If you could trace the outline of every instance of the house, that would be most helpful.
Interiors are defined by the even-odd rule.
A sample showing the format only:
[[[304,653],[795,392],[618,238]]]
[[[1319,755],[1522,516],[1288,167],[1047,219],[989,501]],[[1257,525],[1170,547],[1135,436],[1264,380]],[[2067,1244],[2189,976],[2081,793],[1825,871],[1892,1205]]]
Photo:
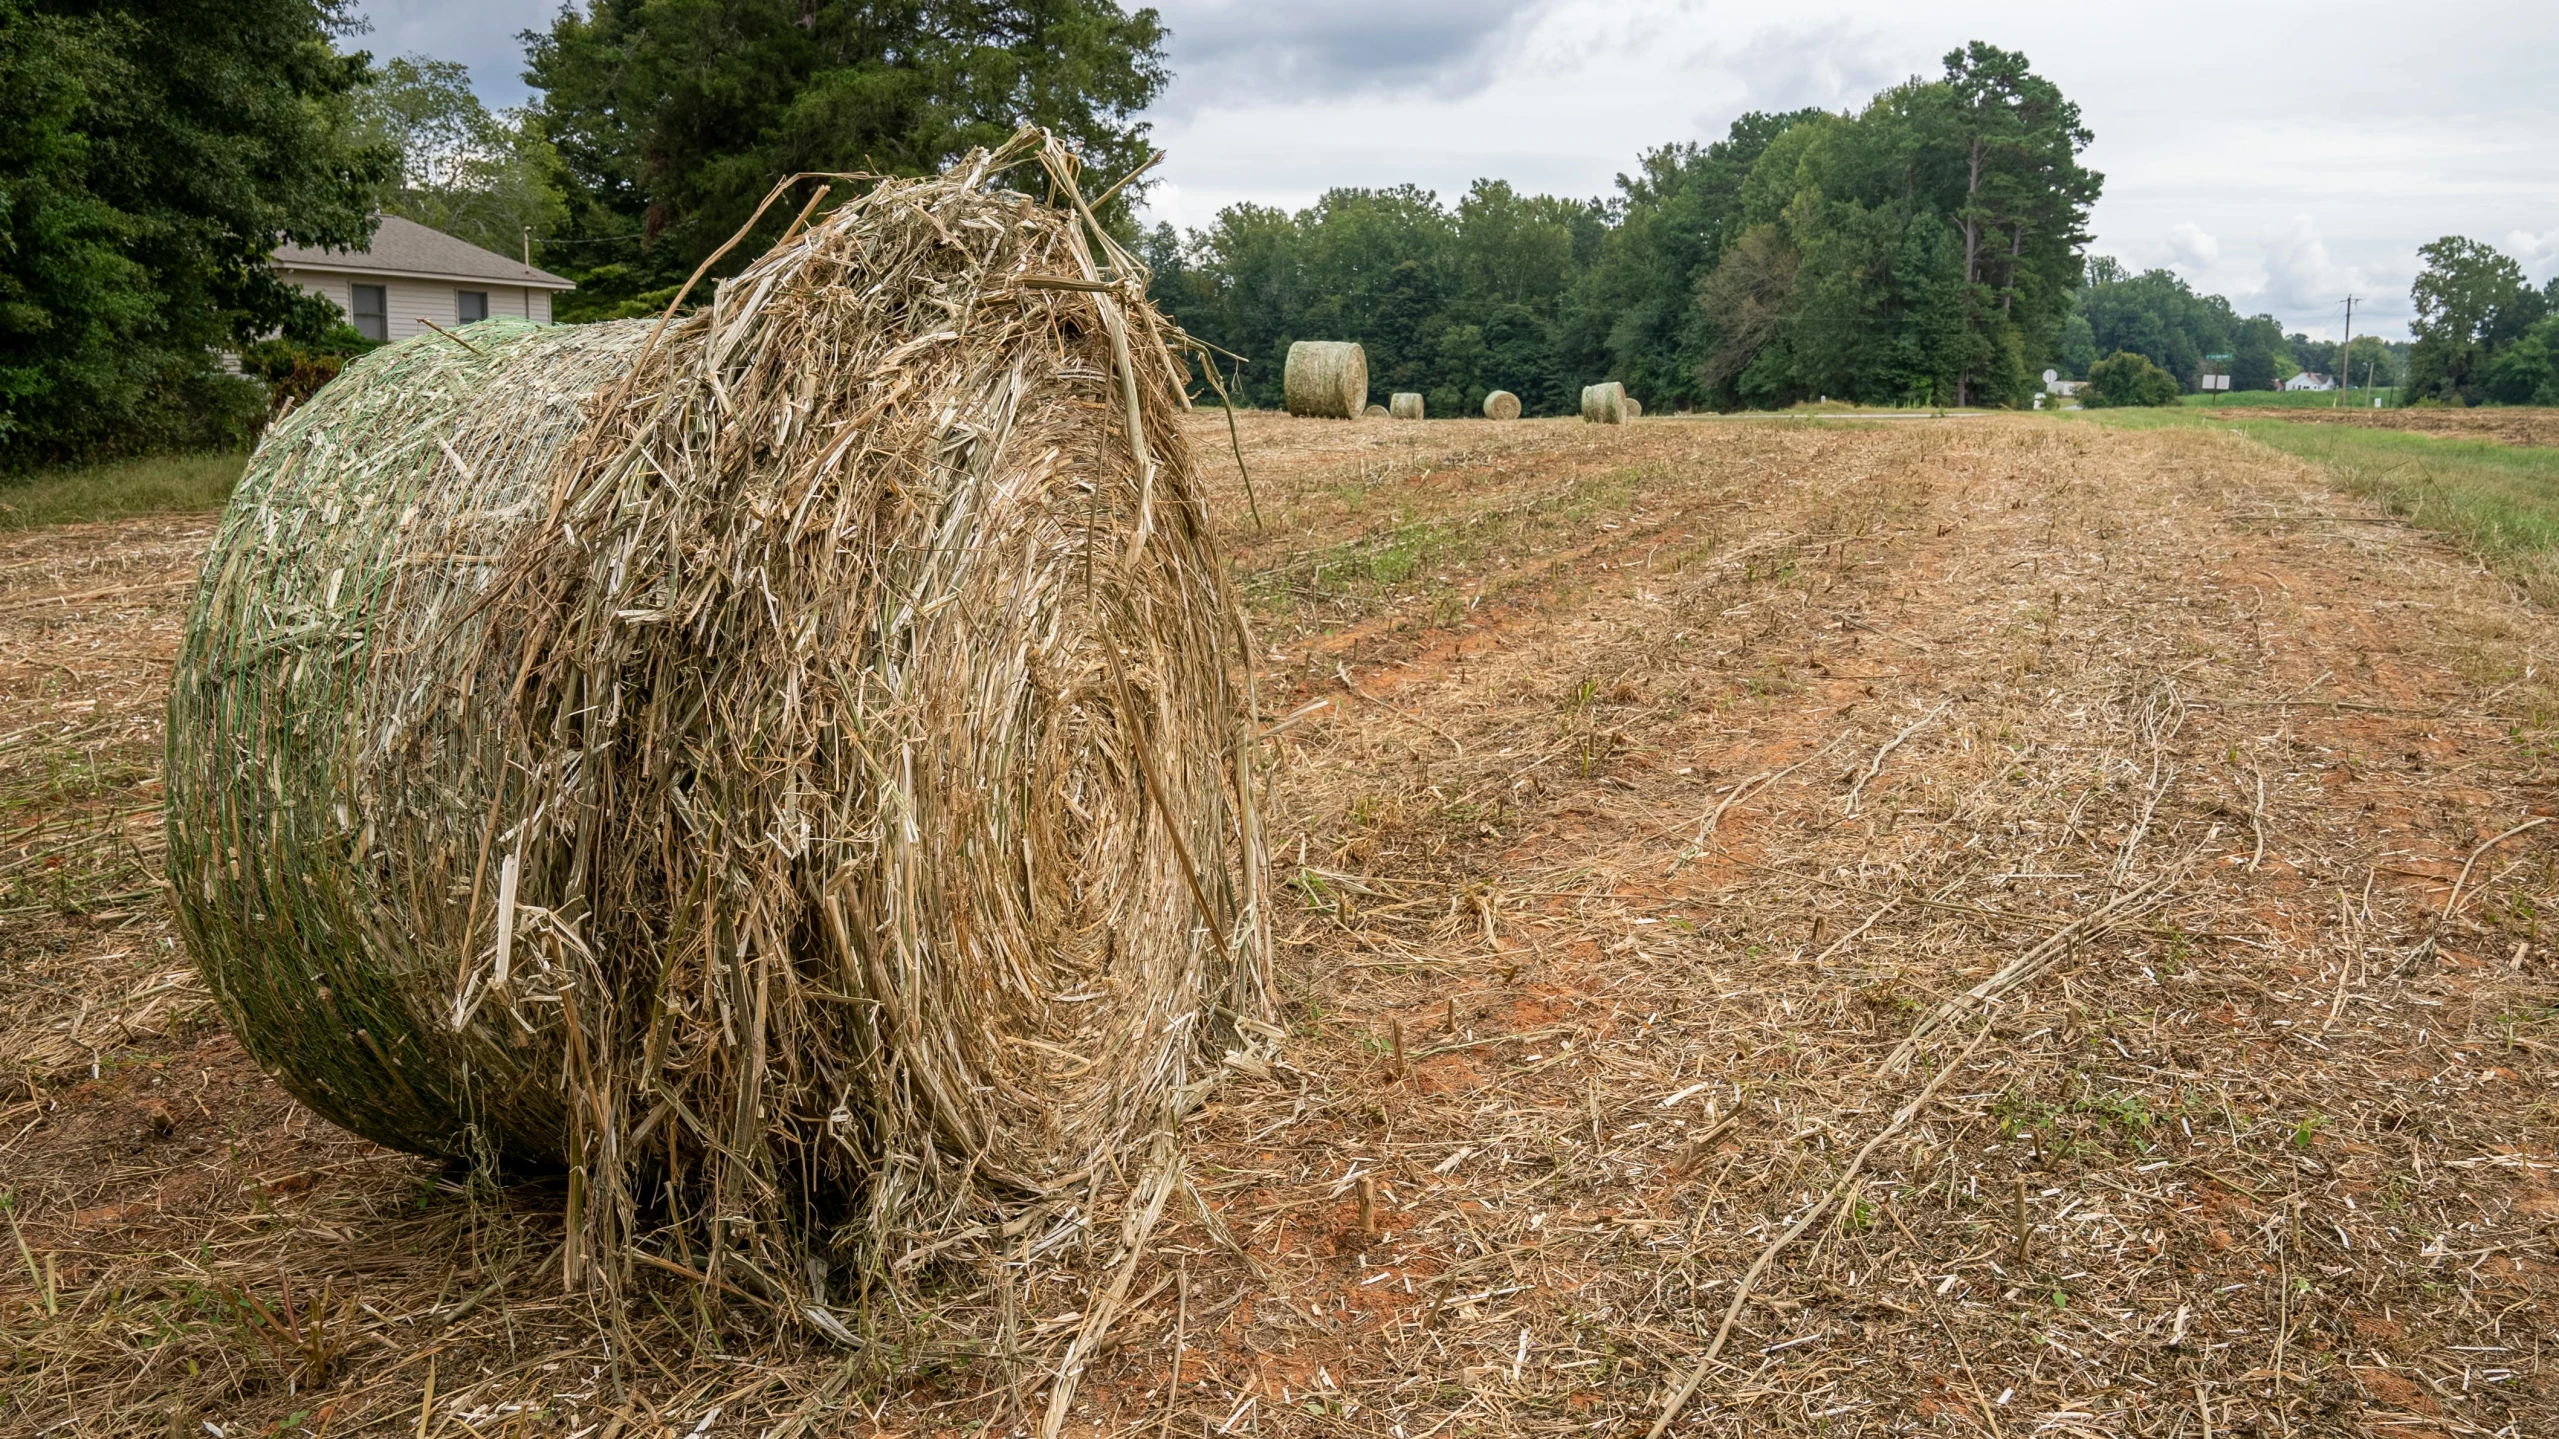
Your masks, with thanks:
[[[357,331],[372,340],[397,340],[427,332],[427,322],[447,327],[504,314],[549,323],[552,293],[574,290],[574,282],[404,218],[384,215],[367,249],[334,252],[289,244],[278,246],[270,265],[281,280],[337,303]]]
[[[2331,376],[2314,372],[2303,371],[2292,376],[2283,383],[2281,388],[2286,391],[2328,391],[2336,388]]]

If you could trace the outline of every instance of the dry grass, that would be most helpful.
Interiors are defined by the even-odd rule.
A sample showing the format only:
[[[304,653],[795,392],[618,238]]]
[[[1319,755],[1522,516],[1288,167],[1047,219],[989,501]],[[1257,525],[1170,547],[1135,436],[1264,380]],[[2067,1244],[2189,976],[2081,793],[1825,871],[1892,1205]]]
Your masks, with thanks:
[[[2334,424],[2415,432],[2449,437],[2488,440],[2524,446],[2559,446],[2559,408],[2516,407],[2376,409],[2339,407],[2233,407],[2225,411],[2212,407],[2214,415],[2235,418],[2282,419],[2307,423]]]
[[[2559,883],[2552,809],[2546,663],[2559,627],[2448,547],[2326,488],[2317,472],[2219,434],[1999,420],[1872,426],[1347,425],[1246,415],[1242,439],[1269,532],[1253,531],[1231,466],[1212,501],[1261,631],[1281,909],[1282,1061],[1241,1067],[1185,1131],[1190,1170],[1072,1417],[1098,1435],[1645,1433],[1693,1376],[1671,1433],[2539,1435],[2553,1428],[2559,973],[2536,928]],[[637,1348],[607,1353],[591,1312],[537,1267],[558,1240],[557,1194],[472,1186],[330,1131],[258,1077],[188,988],[147,993],[165,962],[166,911],[149,895],[75,908],[140,871],[111,817],[148,806],[166,597],[134,592],[0,613],[7,801],[26,825],[0,863],[95,877],[9,898],[10,1051],[87,1037],[23,1074],[0,1136],[26,1256],[0,1285],[16,1363],[5,1425],[64,1433],[281,1432],[755,1434],[822,1412],[835,1433],[1012,1433],[1036,1419],[1046,1376],[991,1360],[921,1371],[896,1353],[731,1347],[747,1329],[677,1281],[640,1293]],[[157,573],[191,536],[147,525],[0,549],[0,604]],[[1023,1324],[1072,1323],[1078,1295],[1026,1295]]]

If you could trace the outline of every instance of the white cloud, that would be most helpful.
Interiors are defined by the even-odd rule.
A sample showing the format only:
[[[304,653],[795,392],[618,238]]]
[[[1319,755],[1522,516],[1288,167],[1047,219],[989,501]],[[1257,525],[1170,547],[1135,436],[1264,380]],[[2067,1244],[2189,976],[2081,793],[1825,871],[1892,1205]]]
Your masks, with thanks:
[[[2221,246],[2217,238],[2189,220],[2181,223],[2170,232],[2169,248],[2176,265],[2190,270],[2209,273],[2219,266],[2222,256]]]
[[[1876,93],[1909,77],[1913,68],[1884,41],[1870,31],[1809,27],[1761,32],[1736,46],[1719,46],[1706,51],[1699,59],[1729,73],[1738,83],[1742,107],[1772,112],[1814,107],[1832,110],[1861,107]]]
[[[2261,241],[2266,275],[2259,295],[2280,314],[2300,316],[2319,313],[2331,307],[2340,309],[2348,293],[2370,301],[2371,284],[2362,270],[2334,261],[2317,225],[2307,215],[2295,217],[2288,228]]]
[[[2519,229],[2510,231],[2501,247],[2524,267],[2527,276],[2537,283],[2546,283],[2555,276],[2559,276],[2559,227],[2536,234]]]

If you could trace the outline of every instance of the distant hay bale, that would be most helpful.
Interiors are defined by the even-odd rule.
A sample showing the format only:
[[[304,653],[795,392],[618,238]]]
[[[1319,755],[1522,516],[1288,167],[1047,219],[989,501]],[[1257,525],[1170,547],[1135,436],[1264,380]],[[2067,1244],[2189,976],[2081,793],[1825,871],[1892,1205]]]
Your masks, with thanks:
[[[1620,424],[1627,419],[1627,399],[1621,383],[1612,381],[1583,387],[1581,399],[1581,414],[1585,421],[1603,424]]]
[[[1351,418],[1360,416],[1367,402],[1368,382],[1367,365],[1363,348],[1355,342],[1299,341],[1292,343],[1286,357],[1283,378],[1286,409],[1294,417]]]
[[[1625,413],[1625,419],[1632,420],[1642,418],[1643,410],[1640,401],[1630,395],[1624,399]]]
[[[169,698],[168,865],[183,933],[224,1014],[248,1051],[303,1102],[362,1136],[423,1153],[568,1171],[568,1282],[620,1292],[645,1254],[841,1337],[819,1302],[958,1263],[992,1284],[1000,1235],[1082,1232],[1051,1263],[1139,1242],[1172,1183],[1175,1126],[1217,1058],[1262,1027],[1268,935],[1245,628],[1209,530],[1164,321],[1128,282],[1134,263],[1095,223],[994,182],[1017,165],[1073,195],[1073,159],[1038,131],[925,181],[884,181],[770,251],[682,319],[552,328],[499,319],[377,350],[268,432],[236,490],[203,569]]]
[[[1389,418],[1389,410],[1384,405],[1371,404],[1366,406],[1362,412],[1362,417],[1370,419]]]
[[[1483,403],[1482,412],[1487,419],[1503,421],[1516,420],[1521,412],[1521,402],[1516,395],[1505,390],[1494,390],[1487,395]]]
[[[1424,396],[1415,392],[1398,392],[1392,396],[1389,411],[1391,417],[1400,420],[1420,420],[1426,417]]]

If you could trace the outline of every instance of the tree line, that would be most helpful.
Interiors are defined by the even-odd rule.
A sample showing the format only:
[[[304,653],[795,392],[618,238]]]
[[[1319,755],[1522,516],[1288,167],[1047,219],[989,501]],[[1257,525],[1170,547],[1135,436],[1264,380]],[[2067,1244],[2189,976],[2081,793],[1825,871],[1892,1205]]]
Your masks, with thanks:
[[[2271,314],[2242,317],[2225,297],[2195,292],[2183,278],[2164,268],[2134,273],[2109,256],[2089,260],[2086,285],[2075,297],[2058,366],[2071,376],[2084,378],[2103,355],[2137,354],[2173,377],[2183,393],[2197,392],[2206,373],[2227,374],[2235,391],[2266,391],[2303,372],[2335,376],[2342,385],[2348,363],[2355,385],[2398,385],[2409,346],[2369,335],[2352,338],[2348,357],[2338,341],[2317,340],[2301,332],[2286,333]]]
[[[732,268],[780,233],[802,196],[747,225],[775,178],[802,171],[923,174],[1029,120],[1056,129],[1088,157],[1096,193],[1149,155],[1143,112],[1170,79],[1158,16],[1107,0],[593,0],[524,35],[531,105],[493,113],[472,94],[463,67],[418,56],[381,62],[346,43],[361,30],[350,0],[0,0],[0,471],[139,451],[239,443],[261,419],[270,393],[227,372],[221,355],[297,394],[365,344],[332,308],[275,280],[264,263],[275,245],[361,246],[381,213],[403,215],[504,254],[530,242],[536,262],[579,283],[554,309],[570,321],[654,312],[741,225]],[[1490,388],[1511,389],[1534,414],[1573,413],[1584,383],[1616,378],[1653,409],[1763,407],[1827,398],[1877,404],[2024,404],[2048,366],[2082,377],[2113,355],[2139,356],[2188,391],[2208,366],[2259,389],[2301,369],[2369,375],[2445,401],[2559,402],[2559,296],[2489,247],[2451,237],[2427,248],[2412,346],[2357,339],[2352,357],[2156,270],[2138,274],[2084,252],[2102,177],[2080,162],[2091,137],[2076,106],[2016,53],[1975,41],[1852,112],[1748,113],[1716,141],[1650,150],[1605,199],[1560,199],[1480,180],[1452,205],[1414,186],[1333,190],[1302,211],[1239,204],[1202,231],[1138,230],[1139,181],[1102,207],[1151,264],[1154,297],[1200,340],[1238,357],[1230,382],[1248,403],[1277,404],[1286,346],[1299,337],[1362,340],[1377,389],[1421,391],[1437,413],[1472,413]]]
[[[1648,152],[1605,201],[1522,195],[1500,181],[1479,181],[1451,208],[1416,187],[1332,190],[1302,212],[1238,204],[1187,236],[1160,225],[1144,238],[1157,300],[1192,334],[1247,361],[1233,380],[1252,403],[1277,403],[1286,346],[1297,338],[1358,339],[1368,351],[1373,388],[1420,391],[1440,413],[1470,413],[1491,388],[1514,391],[1531,414],[1573,413],[1583,384],[1614,378],[1655,409],[1783,405],[1824,396],[1880,404],[2023,403],[2061,343],[2101,176],[2079,163],[2090,136],[2075,105],[2016,53],[1975,42],[1944,56],[1942,75],[1889,88],[1857,113],[1747,113],[1713,144],[1673,144]]]

